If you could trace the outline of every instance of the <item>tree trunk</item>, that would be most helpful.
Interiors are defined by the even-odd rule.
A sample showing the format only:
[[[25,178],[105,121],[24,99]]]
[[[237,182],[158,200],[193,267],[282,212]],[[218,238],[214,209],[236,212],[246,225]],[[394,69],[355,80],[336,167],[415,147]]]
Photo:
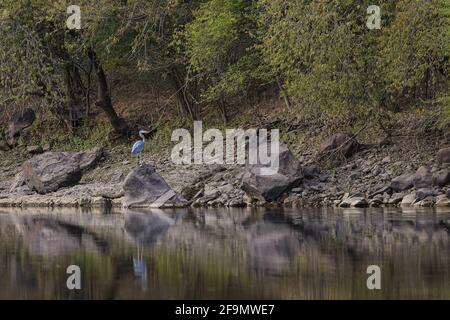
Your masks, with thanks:
[[[224,125],[227,125],[228,121],[228,119],[226,105],[223,99],[221,98],[219,101],[219,107],[222,118]]]
[[[67,64],[65,71],[65,77],[67,96],[67,111],[63,114],[64,120],[70,130],[77,127],[81,126],[84,110],[83,99],[85,98],[84,93],[84,87],[77,67],[72,64]]]
[[[193,120],[197,120],[195,109],[191,101],[188,96],[184,78],[179,70],[174,66],[170,75],[171,80],[176,91],[176,95],[184,116],[189,116]]]
[[[89,47],[87,54],[91,62],[98,79],[98,99],[95,104],[102,109],[105,113],[114,130],[118,134],[125,135],[129,133],[129,128],[127,124],[123,118],[119,117],[114,108],[112,102],[109,91],[108,86],[107,78],[102,66],[99,62],[93,49]]]
[[[285,104],[288,110],[289,109],[290,109],[292,104],[291,103],[287,90],[286,90],[281,82],[281,81],[277,76],[277,82],[279,89],[283,96]]]

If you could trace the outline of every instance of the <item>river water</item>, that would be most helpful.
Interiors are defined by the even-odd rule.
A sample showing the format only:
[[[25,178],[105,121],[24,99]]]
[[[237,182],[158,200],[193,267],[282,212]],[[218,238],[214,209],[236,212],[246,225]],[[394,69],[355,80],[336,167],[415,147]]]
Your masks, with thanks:
[[[0,210],[0,299],[399,299],[450,299],[450,210],[418,209],[197,209],[108,212],[87,212],[72,210],[34,210],[22,211]],[[379,265],[381,273],[381,290],[368,290],[367,285],[367,268],[372,265]],[[71,265],[79,266],[81,273],[81,290],[67,289],[67,268]]]

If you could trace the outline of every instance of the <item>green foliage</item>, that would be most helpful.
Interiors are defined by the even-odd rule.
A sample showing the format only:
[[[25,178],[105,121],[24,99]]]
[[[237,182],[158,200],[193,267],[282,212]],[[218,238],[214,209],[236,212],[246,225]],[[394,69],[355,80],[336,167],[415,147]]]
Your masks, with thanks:
[[[447,93],[436,99],[435,103],[440,107],[437,116],[439,120],[438,119],[438,124],[440,128],[444,130],[446,129],[450,129],[450,95]]]
[[[195,72],[200,73],[206,84],[203,96],[207,101],[214,101],[246,92],[251,82],[260,78],[261,58],[260,52],[255,49],[257,24],[257,12],[256,1],[240,0],[210,0],[200,6],[194,13],[194,20],[187,25],[185,35],[187,44],[186,53],[190,64]]]
[[[384,28],[379,44],[380,50],[378,59],[385,82],[383,88],[388,94],[393,104],[406,99],[411,100],[417,97],[427,99],[431,98],[442,89],[449,75],[449,24],[450,2],[441,0],[422,1],[418,0],[396,1],[395,10],[396,14],[389,25]]]
[[[389,0],[381,1],[382,30],[370,30],[366,27],[367,9],[371,1],[345,1],[261,0],[262,12],[259,25],[267,32],[262,33],[262,50],[267,64],[285,80],[288,90],[300,108],[328,114],[348,114],[363,117],[376,112],[381,108],[397,108],[411,90],[413,98],[423,97],[430,98],[442,88],[448,77],[448,42],[448,2],[439,0],[425,1],[399,1]]]
[[[448,122],[449,36],[450,1],[444,0],[380,0],[382,26],[381,30],[369,30],[366,25],[369,0],[323,1],[301,0],[181,0],[77,1],[82,10],[82,30],[70,31],[65,27],[67,2],[63,0],[3,0],[0,4],[0,101],[14,101],[13,107],[32,104],[56,117],[61,131],[65,123],[60,119],[72,112],[66,74],[68,67],[75,66],[80,70],[84,82],[88,78],[90,65],[85,50],[94,48],[103,66],[109,71],[127,70],[165,90],[169,87],[173,96],[185,103],[196,103],[210,109],[202,114],[208,114],[219,102],[221,106],[238,97],[249,96],[263,85],[281,90],[279,94],[288,96],[294,107],[290,112],[311,112],[331,117],[352,118],[358,123],[387,110],[411,110],[419,103],[437,101],[442,107],[442,122]],[[96,131],[73,130],[78,137],[69,144],[74,148],[82,147],[85,140],[92,141],[88,136],[96,136]],[[168,131],[162,130],[154,140],[166,139]],[[102,141],[105,128],[99,127],[98,137],[92,140]],[[96,91],[90,87],[94,100]],[[92,123],[86,123],[86,128],[91,128]]]
[[[62,151],[80,151],[94,148],[95,147],[106,147],[111,146],[110,137],[112,132],[111,127],[103,123],[98,123],[94,127],[86,125],[81,128],[74,134],[68,135],[66,131],[61,128],[55,128],[51,129],[36,125],[31,128],[31,132],[29,140],[27,142],[28,145],[40,145],[42,146],[47,144],[51,145],[53,150]]]
[[[59,35],[50,19],[50,15],[55,12],[49,8],[49,3],[44,1],[29,1],[19,0],[17,1],[5,1],[0,4],[0,27],[2,34],[0,41],[0,96],[18,104],[25,104],[29,96],[37,96],[43,98],[38,106],[45,107],[55,111],[65,100],[64,89],[59,85],[62,81],[61,75],[58,71],[63,67],[58,55],[62,43],[58,41]],[[63,30],[61,25],[59,30]]]
[[[270,1],[262,1],[266,11],[262,18],[261,23],[267,27],[268,31],[264,36],[263,48],[267,62],[284,78],[289,92],[300,106],[309,110],[319,111],[325,113],[366,113],[378,104],[376,82],[378,77],[374,71],[375,61],[374,32],[367,29],[365,22],[365,9],[368,5],[343,4],[335,1]]]

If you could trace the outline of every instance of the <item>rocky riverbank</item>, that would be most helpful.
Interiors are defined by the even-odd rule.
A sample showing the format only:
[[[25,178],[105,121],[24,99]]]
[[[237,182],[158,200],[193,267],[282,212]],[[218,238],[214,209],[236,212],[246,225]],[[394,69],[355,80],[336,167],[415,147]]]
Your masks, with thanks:
[[[173,190],[173,198],[164,200],[158,207],[170,206],[219,207],[268,206],[311,207],[328,206],[351,207],[405,206],[418,207],[450,207],[450,148],[444,143],[441,149],[424,161],[422,155],[401,152],[397,144],[386,144],[366,145],[358,143],[353,137],[338,133],[328,138],[315,150],[302,151],[300,147],[283,145],[280,149],[280,168],[278,174],[271,176],[260,176],[258,166],[220,165],[176,165],[171,162],[169,152],[144,156],[146,170],[150,170],[152,178],[148,180],[141,172],[139,177],[136,160],[130,159],[128,148],[119,146],[110,150],[97,149],[75,153],[48,152],[38,155],[31,156],[28,151],[16,149],[2,153],[0,192],[0,207],[72,207],[105,208],[128,206],[151,207],[163,194]]]

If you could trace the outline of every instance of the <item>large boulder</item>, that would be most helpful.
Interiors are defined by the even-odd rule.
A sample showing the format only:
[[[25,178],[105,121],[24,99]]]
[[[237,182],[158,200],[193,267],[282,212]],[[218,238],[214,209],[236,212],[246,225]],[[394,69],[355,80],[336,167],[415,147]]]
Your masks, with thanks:
[[[443,187],[446,185],[450,184],[450,169],[443,169],[439,171],[438,171],[433,174],[433,183],[438,186]]]
[[[440,196],[436,197],[436,207],[450,207],[450,198],[445,195],[438,195]]]
[[[24,180],[30,189],[42,194],[53,192],[63,187],[75,185],[81,178],[83,170],[88,170],[97,164],[103,158],[103,149],[99,148],[76,153],[64,152],[48,152],[36,156],[25,162],[22,167]]]
[[[285,144],[280,144],[278,156],[279,158],[279,166],[277,172],[269,175],[265,174],[262,170],[264,166],[256,164],[257,165],[248,165],[244,174],[241,187],[249,196],[257,198],[262,198],[267,201],[272,201],[276,200],[289,190],[299,185],[303,177],[301,164],[294,156]]]
[[[13,139],[17,137],[23,129],[30,127],[33,123],[36,117],[35,118],[35,113],[32,109],[28,108],[24,108],[23,110],[15,112],[12,116],[10,120],[10,122],[8,134],[10,139]]]
[[[336,133],[323,142],[319,150],[319,156],[322,158],[326,158],[334,155],[338,157],[342,157],[347,158],[351,156],[358,151],[359,147],[359,143],[353,138],[350,135],[341,133]]]
[[[188,202],[180,195],[176,193],[156,171],[154,167],[148,164],[144,164],[131,171],[126,178],[123,186],[124,192],[124,197],[123,206],[130,208],[147,208],[157,207],[161,208],[174,207],[184,207],[188,205]]]
[[[401,207],[409,207],[413,205],[416,201],[417,199],[416,192],[414,192],[412,193],[407,195],[403,197],[402,201],[401,202]]]
[[[404,191],[409,189],[413,187],[414,183],[414,179],[415,175],[413,174],[403,174],[393,179],[390,186],[393,191],[398,192]]]
[[[94,167],[104,156],[104,150],[101,148],[96,148],[86,151],[78,152],[72,155],[76,160],[78,163],[80,167],[80,169],[85,171],[90,169]]]
[[[433,174],[430,167],[428,166],[421,166],[416,172],[414,175],[413,182],[414,186],[416,189],[430,187],[433,183]]]
[[[25,181],[29,188],[41,194],[44,194],[55,191],[62,187],[70,186],[76,184],[81,178],[81,170],[78,161],[73,157],[69,156],[65,153],[59,152],[48,152],[34,157],[23,164],[23,173]]]
[[[433,189],[429,188],[422,188],[416,191],[416,197],[418,200],[422,200],[428,197],[432,197],[436,195],[436,193]]]
[[[436,159],[437,164],[439,164],[450,163],[450,147],[448,148],[440,149],[437,154]]]

